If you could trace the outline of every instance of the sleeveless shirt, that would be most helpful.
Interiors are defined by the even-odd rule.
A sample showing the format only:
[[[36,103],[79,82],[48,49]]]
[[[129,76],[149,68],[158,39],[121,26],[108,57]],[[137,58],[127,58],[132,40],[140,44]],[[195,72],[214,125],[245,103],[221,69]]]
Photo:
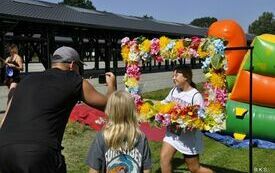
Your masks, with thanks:
[[[16,69],[18,68],[10,67],[6,66],[6,79],[12,79],[14,83],[15,81],[17,84],[20,80],[20,70]],[[11,61],[13,60],[9,60],[8,63],[10,63],[18,67],[19,65],[15,60]],[[10,72],[11,74],[11,75],[9,74]]]

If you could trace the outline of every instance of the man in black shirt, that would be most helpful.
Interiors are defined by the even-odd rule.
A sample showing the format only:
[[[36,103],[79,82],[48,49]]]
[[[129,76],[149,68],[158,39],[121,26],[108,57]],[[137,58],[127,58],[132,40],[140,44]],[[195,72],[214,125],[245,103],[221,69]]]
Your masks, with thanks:
[[[84,64],[79,58],[79,54],[72,47],[61,47],[54,52],[52,59],[52,68],[40,74],[30,75],[24,78],[18,86],[6,112],[0,131],[0,173],[7,173],[66,173],[66,167],[64,158],[61,154],[61,144],[64,132],[70,113],[77,101],[82,100],[89,105],[96,107],[104,107],[107,101],[108,96],[115,90],[115,77],[113,73],[106,73],[107,93],[103,95],[97,91],[88,81],[82,79],[79,73],[79,66]]]

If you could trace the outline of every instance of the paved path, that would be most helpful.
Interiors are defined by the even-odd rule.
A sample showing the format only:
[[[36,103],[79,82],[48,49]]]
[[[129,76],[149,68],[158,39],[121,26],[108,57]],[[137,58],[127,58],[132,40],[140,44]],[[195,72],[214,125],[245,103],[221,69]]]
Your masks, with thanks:
[[[7,98],[8,92],[8,88],[5,86],[0,86],[0,116],[1,116],[6,108]]]
[[[173,72],[162,72],[158,73],[152,73],[142,74],[141,76],[140,85],[143,93],[144,92],[148,92],[166,88],[171,87],[173,84],[171,79],[172,73]],[[201,82],[204,80],[202,71],[200,69],[197,69],[193,70],[193,79],[195,83]],[[96,89],[103,93],[106,92],[106,88],[104,85],[100,84],[98,84],[98,79],[96,78],[89,81],[94,85]],[[118,76],[117,79],[117,86],[119,90],[123,90],[125,87],[123,81],[123,76]]]

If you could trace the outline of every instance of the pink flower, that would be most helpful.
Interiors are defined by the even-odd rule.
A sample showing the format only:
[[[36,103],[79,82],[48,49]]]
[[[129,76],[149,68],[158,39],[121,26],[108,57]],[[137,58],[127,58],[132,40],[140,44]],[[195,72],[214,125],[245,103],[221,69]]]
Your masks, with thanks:
[[[226,89],[216,89],[216,98],[221,104],[222,102],[223,107],[225,105],[227,98],[227,96]]]
[[[192,39],[191,37],[192,41],[190,45],[190,48],[192,48],[196,50],[197,50],[199,45],[201,41],[201,38],[197,37],[192,37]]]
[[[164,60],[162,56],[158,55],[153,57],[155,58],[154,59],[159,63],[159,62],[163,62]]]
[[[129,41],[129,46],[135,48],[135,50],[136,50],[138,46],[136,40],[131,40],[133,41]]]
[[[164,118],[163,122],[162,122],[164,126],[169,126],[171,123],[171,119],[170,114],[164,114]]]
[[[155,115],[155,121],[156,121],[161,124],[163,120],[164,119],[163,114],[158,113],[158,114]]]
[[[151,49],[150,54],[153,55],[157,55],[158,54],[160,50],[159,39],[155,38],[151,40]]]
[[[139,80],[141,74],[140,71],[140,67],[136,64],[129,64],[131,65],[127,66],[126,73],[129,77],[133,77],[138,80]]]
[[[140,95],[136,94],[132,94],[133,98],[134,96],[134,101],[137,106],[138,107],[143,104],[143,101]]]
[[[199,56],[196,50],[192,48],[190,48],[188,52],[191,56],[191,57],[195,57],[195,58],[199,57]]]
[[[128,44],[130,40],[129,37],[124,37],[121,41],[121,47]]]
[[[162,126],[169,126],[171,123],[171,119],[170,114],[161,114],[159,113],[155,115],[155,121],[161,125]]]

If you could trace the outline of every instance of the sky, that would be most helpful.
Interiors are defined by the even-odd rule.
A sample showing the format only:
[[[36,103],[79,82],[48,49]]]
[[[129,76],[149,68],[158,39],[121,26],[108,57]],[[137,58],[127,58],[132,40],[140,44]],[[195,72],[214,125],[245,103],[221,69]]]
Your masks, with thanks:
[[[145,15],[150,16],[156,19],[165,21],[183,23],[188,24],[194,19],[204,17],[214,17],[219,20],[224,19],[232,19],[239,23],[242,27],[245,32],[249,31],[248,30],[248,26],[260,16],[265,12],[272,12],[275,16],[275,0],[92,0],[93,5],[100,11],[105,11],[114,13],[141,17]],[[44,0],[42,1],[55,2],[53,3],[59,2],[64,0]]]

